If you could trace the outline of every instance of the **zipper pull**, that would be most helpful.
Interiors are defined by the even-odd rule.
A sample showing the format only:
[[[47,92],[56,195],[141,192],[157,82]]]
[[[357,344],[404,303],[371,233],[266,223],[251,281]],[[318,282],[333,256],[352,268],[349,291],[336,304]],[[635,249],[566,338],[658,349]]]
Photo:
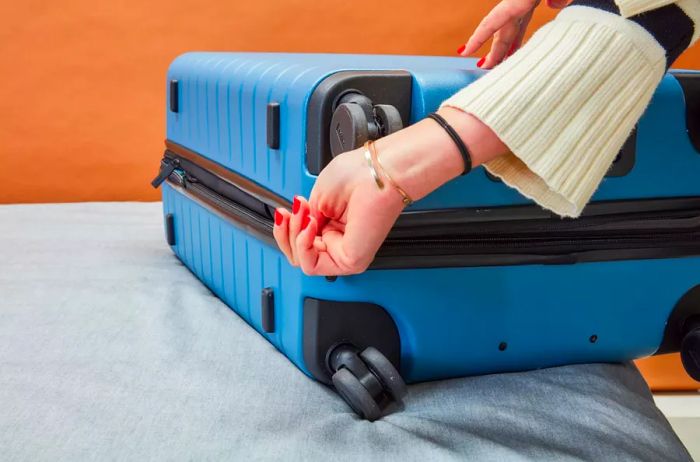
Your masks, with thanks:
[[[166,157],[162,161],[160,170],[158,176],[150,183],[154,188],[158,188],[173,172],[179,165],[179,160],[175,159],[171,159]]]

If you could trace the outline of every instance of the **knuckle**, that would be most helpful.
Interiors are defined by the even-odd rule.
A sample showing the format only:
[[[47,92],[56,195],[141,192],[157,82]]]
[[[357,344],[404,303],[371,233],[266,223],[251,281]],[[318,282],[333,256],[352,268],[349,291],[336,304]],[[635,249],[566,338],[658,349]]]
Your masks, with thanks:
[[[367,258],[360,255],[356,253],[346,253],[342,259],[342,266],[346,268],[348,272],[356,273],[360,273],[366,270],[371,262]]]
[[[342,266],[348,269],[348,270],[352,270],[358,265],[359,261],[359,257],[355,254],[349,253],[345,253],[342,257],[341,262]]]
[[[324,217],[333,218],[339,218],[342,214],[337,206],[337,205],[329,203],[325,203],[319,210]]]
[[[312,264],[310,261],[306,261],[301,264],[300,268],[305,275],[310,276],[315,276],[319,274],[315,264]]]

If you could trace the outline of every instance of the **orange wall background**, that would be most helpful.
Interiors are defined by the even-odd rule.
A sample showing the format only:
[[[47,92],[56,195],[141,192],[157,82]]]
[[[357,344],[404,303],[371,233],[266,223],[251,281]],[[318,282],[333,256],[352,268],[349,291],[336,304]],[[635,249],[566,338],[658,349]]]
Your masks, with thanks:
[[[0,203],[139,200],[158,200],[158,193],[147,184],[156,171],[163,146],[165,100],[164,77],[169,62],[180,53],[190,50],[221,50],[376,53],[451,55],[496,1],[454,0],[315,1],[307,0],[198,0],[104,0],[20,1],[0,0],[0,163],[3,169]],[[681,58],[680,65],[695,68],[700,64],[700,50],[695,49]],[[553,11],[540,7],[533,23],[537,27],[552,17]]]

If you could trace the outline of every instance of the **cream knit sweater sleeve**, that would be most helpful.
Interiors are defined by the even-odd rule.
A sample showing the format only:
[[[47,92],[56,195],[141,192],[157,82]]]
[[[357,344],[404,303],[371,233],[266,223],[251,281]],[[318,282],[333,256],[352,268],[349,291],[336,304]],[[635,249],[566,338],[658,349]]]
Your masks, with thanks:
[[[511,152],[484,164],[488,171],[536,202],[562,216],[577,217],[590,199],[647,106],[669,63],[693,41],[697,39],[695,20],[700,20],[700,0],[682,0],[666,7],[666,0],[611,0],[580,0],[563,10],[556,19],[540,29],[522,49],[484,76],[443,103],[472,114],[490,127],[509,148]],[[678,36],[658,37],[655,33],[668,34],[668,20],[678,20]],[[628,20],[617,11],[650,11],[640,16],[644,21]],[[664,15],[659,27],[654,26],[654,10]],[[688,27],[684,36],[681,21]]]

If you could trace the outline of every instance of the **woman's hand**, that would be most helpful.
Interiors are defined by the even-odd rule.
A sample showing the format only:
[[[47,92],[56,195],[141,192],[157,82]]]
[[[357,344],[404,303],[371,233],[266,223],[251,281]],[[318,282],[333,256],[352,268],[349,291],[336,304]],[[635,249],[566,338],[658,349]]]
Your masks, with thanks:
[[[363,272],[369,265],[403,208],[401,197],[391,188],[379,189],[371,176],[361,149],[338,155],[320,174],[308,203],[303,197],[295,196],[292,212],[282,209],[276,210],[274,234],[280,248],[292,264],[300,266],[305,273],[311,275],[345,275]]]
[[[339,155],[320,173],[308,201],[302,197],[296,196],[292,211],[277,208],[275,216],[274,236],[279,247],[292,265],[299,266],[306,274],[327,276],[357,274],[367,269],[404,207],[401,194],[384,178],[385,188],[380,190],[375,182],[365,159],[363,148]],[[396,133],[376,141],[375,146],[382,165],[395,181],[415,200],[422,198],[441,185],[463,172],[464,163],[453,141],[438,124],[431,120],[424,120]],[[444,108],[440,112],[469,146],[474,167],[508,150],[489,128],[472,116],[454,108]]]
[[[541,0],[503,0],[495,6],[481,22],[467,42],[458,51],[459,55],[468,56],[474,53],[486,43],[490,38],[494,39],[489,53],[479,61],[478,66],[485,69],[490,69],[501,63],[504,59],[511,55],[520,48],[528,25],[532,17],[535,8],[540,4]],[[559,9],[568,5],[571,0],[547,0],[547,6]]]

